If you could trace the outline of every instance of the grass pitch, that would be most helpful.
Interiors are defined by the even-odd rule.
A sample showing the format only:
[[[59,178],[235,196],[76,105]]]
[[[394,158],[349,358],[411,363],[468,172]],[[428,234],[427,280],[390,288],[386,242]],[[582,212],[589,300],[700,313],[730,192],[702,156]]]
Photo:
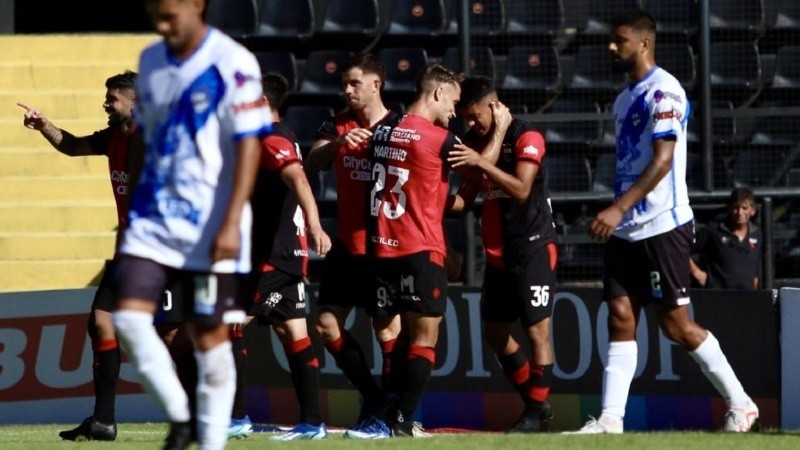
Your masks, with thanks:
[[[632,432],[621,435],[567,436],[554,433],[530,435],[509,435],[493,433],[473,433],[435,434],[429,438],[402,438],[373,441],[360,441],[344,439],[342,433],[332,432],[325,441],[268,442],[269,433],[256,433],[245,439],[231,440],[227,448],[231,449],[252,450],[274,449],[282,447],[293,450],[309,449],[320,450],[387,449],[483,450],[578,449],[605,450],[637,449],[680,450],[694,449],[711,450],[745,449],[794,450],[800,449],[800,433],[774,430],[740,435],[717,432]],[[104,449],[127,450],[161,449],[167,432],[167,425],[163,424],[122,423],[119,427],[119,433],[116,442],[69,442],[60,440],[57,433],[71,425],[16,425],[0,426],[0,449],[6,450],[79,449]]]

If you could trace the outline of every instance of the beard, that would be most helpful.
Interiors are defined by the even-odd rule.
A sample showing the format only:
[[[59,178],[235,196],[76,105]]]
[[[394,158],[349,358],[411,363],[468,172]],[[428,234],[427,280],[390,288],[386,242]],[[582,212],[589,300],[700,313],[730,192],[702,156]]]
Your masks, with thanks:
[[[612,56],[611,62],[611,66],[612,70],[616,73],[628,73],[635,68],[637,61],[636,55],[632,55],[626,59],[622,58],[616,59]]]
[[[124,124],[126,120],[123,117],[116,113],[113,113],[108,115],[108,119],[107,123],[109,127],[113,127],[120,126]]]

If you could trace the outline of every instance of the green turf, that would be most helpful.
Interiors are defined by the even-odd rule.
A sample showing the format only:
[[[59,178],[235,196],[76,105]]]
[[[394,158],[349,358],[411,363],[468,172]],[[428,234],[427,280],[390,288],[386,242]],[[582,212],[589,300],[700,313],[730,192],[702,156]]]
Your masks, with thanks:
[[[343,438],[341,433],[333,433],[325,441],[267,442],[267,433],[255,433],[247,439],[229,441],[228,449],[276,449],[282,447],[289,449],[340,450],[383,448],[392,449],[416,449],[455,450],[483,449],[502,450],[584,449],[599,450],[642,449],[675,450],[698,449],[706,450],[751,449],[764,449],[775,450],[800,448],[800,433],[785,433],[770,431],[741,435],[712,432],[674,432],[628,433],[623,435],[567,436],[557,434],[521,435],[486,434],[474,433],[464,434],[436,435],[430,438],[403,438],[375,441],[356,441]],[[65,429],[65,425],[20,425],[0,426],[0,449],[7,450],[76,449],[113,449],[118,450],[161,449],[167,426],[160,424],[132,424],[121,424],[116,442],[62,442],[57,435],[58,431]]]

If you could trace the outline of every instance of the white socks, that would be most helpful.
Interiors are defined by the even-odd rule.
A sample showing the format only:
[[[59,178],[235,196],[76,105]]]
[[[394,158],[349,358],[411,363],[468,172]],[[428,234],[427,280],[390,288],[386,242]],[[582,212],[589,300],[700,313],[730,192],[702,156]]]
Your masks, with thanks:
[[[198,367],[197,406],[198,428],[201,450],[215,450],[224,448],[228,439],[228,430],[230,423],[236,387],[236,371],[230,342],[225,342],[206,352],[195,351]]]
[[[736,406],[743,407],[749,404],[750,398],[745,392],[740,382],[736,376],[721,349],[718,341],[709,330],[706,340],[702,342],[698,348],[689,352],[692,357],[699,365],[702,371],[717,390],[730,406]]]
[[[625,409],[631,383],[636,370],[638,349],[636,341],[624,341],[620,342],[610,342],[608,352],[607,364],[604,370],[602,392],[602,409],[601,418],[614,421],[621,421],[625,414]]]
[[[171,422],[186,422],[190,420],[190,414],[187,396],[179,380],[174,368],[173,362],[165,345],[153,327],[153,316],[147,312],[128,310],[119,310],[114,313],[114,324],[118,338],[123,349],[132,361],[146,391],[155,398],[166,414]]]

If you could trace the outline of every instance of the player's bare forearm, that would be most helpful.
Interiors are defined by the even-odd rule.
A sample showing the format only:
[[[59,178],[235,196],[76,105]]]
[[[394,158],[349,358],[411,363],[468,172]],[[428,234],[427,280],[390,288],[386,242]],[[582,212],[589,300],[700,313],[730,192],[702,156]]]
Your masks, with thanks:
[[[54,124],[43,114],[35,107],[22,102],[17,102],[17,105],[24,109],[23,125],[27,128],[39,131],[42,135],[55,149],[64,154],[70,156],[83,156],[92,154],[88,142],[88,136],[78,138],[71,133],[58,127]]]
[[[694,260],[690,258],[689,261],[691,275],[693,276],[701,286],[705,286],[707,281],[707,273],[701,269],[698,265]]]
[[[334,161],[340,145],[334,140],[318,140],[313,144],[311,149],[305,159],[303,164],[306,171],[311,173],[316,172],[330,168]]]
[[[509,126],[512,122],[513,118],[508,107],[498,101],[489,105],[492,112],[493,124],[492,133],[489,140],[484,148],[480,152],[483,157],[493,166],[499,158],[504,138]]]
[[[316,202],[309,183],[300,164],[292,164],[281,170],[281,177],[290,189],[297,200],[299,205],[305,216],[305,221],[311,249],[321,256],[325,256],[330,249],[331,245],[330,237],[324,231],[322,227]]]
[[[465,214],[471,210],[480,187],[475,181],[463,181],[455,194],[448,196],[446,207],[446,211],[457,214]]]
[[[531,164],[517,164],[517,169],[515,174],[511,174],[504,171],[484,159],[480,166],[484,174],[499,188],[512,198],[518,201],[526,200],[529,196],[531,191],[533,180],[538,170],[538,166]]]

